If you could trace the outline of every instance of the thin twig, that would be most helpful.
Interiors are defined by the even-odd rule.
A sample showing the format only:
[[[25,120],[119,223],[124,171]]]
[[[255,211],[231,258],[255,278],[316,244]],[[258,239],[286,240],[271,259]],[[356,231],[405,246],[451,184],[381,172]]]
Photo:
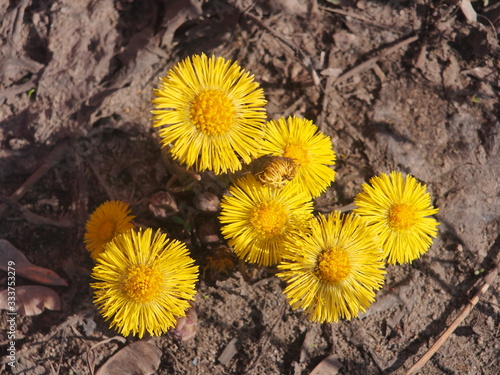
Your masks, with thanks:
[[[26,220],[31,223],[37,225],[50,225],[54,226],[67,228],[72,226],[72,223],[66,220],[62,220],[58,221],[36,214],[32,212],[25,207],[22,206],[17,202],[10,198],[0,195],[0,201],[10,206],[21,213]]]
[[[97,169],[94,165],[93,163],[88,163],[88,165],[102,187],[104,189],[109,200],[113,200],[116,199],[114,194],[112,190],[107,183],[103,176],[99,173]]]
[[[39,168],[9,197],[11,200],[16,201],[20,199],[26,192],[29,188],[35,184],[38,180],[42,178],[49,169],[55,164],[61,160],[65,153],[68,146],[68,142],[63,142],[58,145],[51,151],[49,155]],[[4,214],[7,206],[4,204],[0,204],[0,217]]]
[[[276,328],[279,322],[282,321],[285,309],[286,309],[287,305],[285,302],[283,302],[278,316],[272,325],[269,331],[266,335],[261,338],[261,344],[258,353],[254,358],[250,364],[246,367],[244,373],[249,373],[254,368],[261,358],[262,354],[270,339],[272,334]]]
[[[353,203],[351,203],[346,205],[334,208],[334,210],[340,210],[342,212],[346,212],[351,211],[357,208],[357,206]]]
[[[55,373],[55,375],[59,375],[60,370],[63,360],[64,349],[65,349],[67,338],[67,333],[66,328],[64,331],[63,329],[63,334],[62,341],[60,347],[60,355],[58,364],[57,369]]]
[[[368,24],[369,25],[380,28],[388,30],[402,35],[403,31],[395,29],[395,28],[382,24],[376,22],[362,16],[349,12],[340,9],[328,8],[330,7],[319,6],[318,8],[325,11],[342,15],[353,18]]]
[[[420,38],[417,36],[411,36],[396,44],[383,50],[376,56],[358,65],[353,68],[348,70],[339,76],[334,82],[334,84],[338,84],[345,81],[353,76],[371,68],[377,61],[401,48],[418,40]]]
[[[418,373],[421,369],[444,343],[448,338],[463,321],[486,292],[495,279],[499,271],[499,262],[497,262],[495,266],[484,278],[483,284],[464,308],[447,329],[420,359],[407,371],[405,375],[412,375]]]

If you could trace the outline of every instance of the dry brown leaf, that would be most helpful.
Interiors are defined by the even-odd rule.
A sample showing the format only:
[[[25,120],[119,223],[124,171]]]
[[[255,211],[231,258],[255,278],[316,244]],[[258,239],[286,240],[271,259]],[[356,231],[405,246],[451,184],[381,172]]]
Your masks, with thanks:
[[[7,271],[8,262],[14,262],[15,264],[13,267],[17,275],[43,284],[55,286],[68,286],[68,283],[53,271],[42,267],[37,266],[31,263],[22,252],[8,241],[4,239],[0,239],[0,269]]]
[[[337,356],[332,354],[320,362],[313,370],[309,375],[334,375],[342,368],[343,364],[339,361]]]
[[[220,363],[225,366],[229,364],[229,363],[232,359],[238,352],[236,345],[237,339],[233,338],[226,346],[222,353],[221,354],[218,359],[219,363]]]
[[[20,286],[15,288],[15,312],[29,316],[38,315],[42,313],[45,308],[51,310],[61,310],[61,303],[59,295],[53,289],[43,286],[35,286],[31,285],[29,286]],[[9,297],[13,296],[9,294],[10,290],[3,290],[0,294],[0,309],[12,311],[9,305]]]
[[[159,367],[162,353],[158,347],[145,341],[140,340],[125,347],[111,357],[96,373],[96,375],[121,375],[125,374],[146,375],[154,374]]]

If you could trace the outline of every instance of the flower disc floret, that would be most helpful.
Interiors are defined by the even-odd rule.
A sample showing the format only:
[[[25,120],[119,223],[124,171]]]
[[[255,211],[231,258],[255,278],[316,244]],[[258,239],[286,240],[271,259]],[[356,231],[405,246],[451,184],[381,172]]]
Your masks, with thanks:
[[[350,263],[349,255],[347,251],[334,247],[324,251],[319,258],[318,267],[319,277],[329,282],[336,283],[341,281],[345,279],[349,276],[351,270]]]
[[[127,297],[136,302],[141,303],[149,302],[158,297],[161,292],[163,277],[157,269],[142,265],[129,268],[124,276],[123,284],[123,288]]]
[[[219,135],[227,133],[234,124],[235,118],[235,107],[233,103],[221,90],[207,89],[200,92],[194,99],[191,105],[191,120],[197,129],[201,132],[207,135]]]
[[[250,214],[250,224],[258,233],[265,237],[273,237],[282,234],[285,229],[288,220],[287,213],[283,204],[275,201],[268,202],[261,202],[254,208]]]

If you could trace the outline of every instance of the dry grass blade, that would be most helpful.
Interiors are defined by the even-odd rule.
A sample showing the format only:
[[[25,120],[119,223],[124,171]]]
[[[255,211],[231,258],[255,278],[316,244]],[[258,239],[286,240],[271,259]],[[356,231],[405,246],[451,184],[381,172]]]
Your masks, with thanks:
[[[72,223],[69,221],[64,219],[55,221],[51,219],[34,213],[25,207],[21,206],[18,202],[10,198],[0,195],[0,201],[8,205],[17,211],[21,213],[26,221],[33,224],[38,225],[48,225],[67,228],[72,226]]]
[[[318,8],[325,11],[338,14],[358,20],[375,27],[380,28],[391,31],[397,33],[402,33],[402,31],[386,25],[373,21],[365,17],[358,15],[354,13],[345,11],[340,9],[336,9],[322,6],[319,6]]]
[[[500,265],[498,261],[495,266],[484,278],[483,284],[466,306],[462,309],[460,313],[447,329],[432,346],[406,373],[405,375],[410,375],[417,374],[448,338],[463,321],[486,292],[496,277],[499,271]]]
[[[345,81],[353,76],[369,69],[374,66],[377,61],[401,48],[418,40],[420,38],[417,36],[411,36],[394,45],[383,50],[376,56],[364,62],[345,72],[338,77],[334,82],[334,84],[338,84]]]

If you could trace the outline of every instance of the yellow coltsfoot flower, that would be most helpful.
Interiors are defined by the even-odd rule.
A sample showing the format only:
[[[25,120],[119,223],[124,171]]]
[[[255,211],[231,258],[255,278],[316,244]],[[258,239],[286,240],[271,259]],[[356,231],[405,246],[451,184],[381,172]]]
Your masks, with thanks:
[[[335,163],[335,155],[332,144],[331,139],[319,130],[318,127],[309,120],[293,117],[288,117],[287,119],[281,118],[277,120],[272,120],[267,123],[264,139],[261,143],[260,156],[269,154],[289,158],[295,161],[297,165],[297,170],[296,175],[290,183],[301,186],[301,188],[309,194],[311,198],[315,198],[325,191],[335,178],[335,171],[331,168]]]
[[[169,70],[154,93],[154,127],[161,127],[159,132],[163,145],[168,146],[172,157],[188,167],[194,166],[197,171],[211,170],[216,174],[238,171],[242,166],[241,159],[247,164],[256,156],[262,135],[266,117],[264,92],[250,74],[234,63],[221,57],[208,57],[203,54],[188,57]]]
[[[298,185],[288,185],[279,190],[262,185],[253,175],[249,174],[237,180],[229,190],[230,195],[222,197],[221,212],[219,219],[222,225],[222,233],[238,257],[251,263],[255,263],[261,266],[270,266],[277,263],[281,260],[284,240],[308,231],[309,221],[312,217],[313,207],[308,195],[300,191]]]
[[[132,229],[114,238],[105,248],[92,272],[92,276],[97,282],[90,284],[94,291],[94,303],[104,318],[112,321],[110,326],[125,336],[131,333],[142,338],[147,331],[154,336],[160,335],[176,325],[176,318],[185,316],[187,310],[196,293],[195,284],[198,279],[198,266],[194,266],[194,260],[189,257],[187,248],[182,242],[170,239],[158,231],[153,234],[152,228],[137,232]]]
[[[393,171],[390,175],[384,174],[370,179],[370,184],[363,184],[363,192],[359,193],[353,201],[358,208],[353,211],[359,215],[372,227],[379,237],[389,264],[412,262],[428,251],[433,241],[431,237],[436,237],[438,222],[430,216],[438,213],[439,209],[432,207],[430,194],[426,190],[426,186],[418,183],[416,179],[409,175],[403,178],[401,173]]]
[[[302,308],[312,322],[337,322],[340,318],[349,320],[367,309],[374,302],[375,292],[383,286],[385,273],[384,268],[383,253],[375,235],[367,225],[355,214],[343,214],[337,211],[327,216],[320,215],[311,221],[311,234],[292,241],[287,241],[283,260],[277,267],[282,271],[276,275],[286,281],[287,285],[284,291],[293,309]]]
[[[86,232],[84,236],[84,242],[92,258],[96,260],[103,250],[105,245],[117,235],[122,233],[134,227],[132,221],[136,216],[130,215],[131,209],[127,203],[120,201],[107,201],[100,205],[92,214],[86,224]]]

